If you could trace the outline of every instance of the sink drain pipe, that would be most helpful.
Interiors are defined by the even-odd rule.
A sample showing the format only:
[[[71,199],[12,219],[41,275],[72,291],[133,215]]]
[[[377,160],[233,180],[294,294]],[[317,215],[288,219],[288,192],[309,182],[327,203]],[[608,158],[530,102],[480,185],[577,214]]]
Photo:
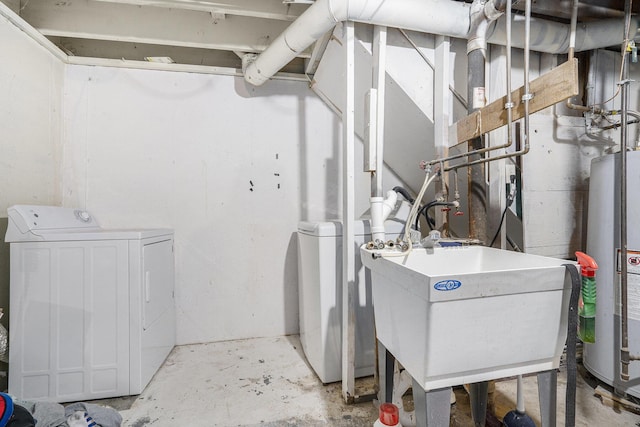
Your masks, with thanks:
[[[503,13],[506,7],[506,1],[500,0],[485,2],[481,0],[476,0],[471,4],[470,19],[470,28],[467,46],[467,58],[468,80],[467,87],[468,113],[472,114],[486,105],[485,87],[486,37],[488,25],[499,18]],[[469,193],[468,197],[469,219],[469,236],[483,242],[487,240],[487,189],[484,164],[478,164],[468,168],[467,173]],[[468,152],[484,149],[483,137],[478,137],[468,141]],[[469,158],[479,159],[484,158],[480,153]]]

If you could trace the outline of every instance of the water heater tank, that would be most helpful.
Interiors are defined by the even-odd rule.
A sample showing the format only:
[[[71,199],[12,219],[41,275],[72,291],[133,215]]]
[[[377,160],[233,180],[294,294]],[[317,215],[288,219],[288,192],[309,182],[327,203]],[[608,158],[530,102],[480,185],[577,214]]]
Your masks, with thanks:
[[[589,197],[587,241],[587,253],[595,259],[599,267],[597,274],[596,330],[596,343],[584,345],[583,362],[588,371],[604,382],[614,387],[617,391],[640,397],[640,361],[630,363],[629,368],[630,382],[620,381],[620,343],[621,339],[620,294],[620,216],[620,152],[593,159],[591,166]],[[628,326],[629,348],[632,355],[640,354],[640,225],[637,220],[640,216],[640,151],[627,152],[628,254],[626,261],[628,269]]]

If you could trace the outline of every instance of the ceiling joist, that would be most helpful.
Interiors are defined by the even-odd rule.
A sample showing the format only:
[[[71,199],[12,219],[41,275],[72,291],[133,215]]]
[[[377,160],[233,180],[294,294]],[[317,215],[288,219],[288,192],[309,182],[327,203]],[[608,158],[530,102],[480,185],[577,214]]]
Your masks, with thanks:
[[[295,20],[300,14],[306,10],[309,4],[299,4],[285,3],[281,0],[228,0],[224,1],[202,0],[94,0],[100,2],[169,8],[202,11],[223,14],[227,14],[260,18],[289,21]]]
[[[21,17],[43,34],[50,37],[76,38],[187,47],[246,52],[262,52],[290,23],[286,21],[258,18],[252,16],[226,15],[224,19],[207,11],[153,7],[142,7],[131,4],[121,4],[115,5],[110,2],[81,0],[54,2],[43,0],[32,0],[21,10]],[[299,56],[304,58],[309,57],[310,53],[306,52]]]

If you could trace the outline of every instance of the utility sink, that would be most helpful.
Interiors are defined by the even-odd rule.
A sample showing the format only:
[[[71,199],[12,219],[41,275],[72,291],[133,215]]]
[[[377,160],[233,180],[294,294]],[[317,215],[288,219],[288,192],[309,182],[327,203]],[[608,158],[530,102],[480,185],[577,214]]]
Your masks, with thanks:
[[[371,271],[374,312],[378,339],[396,358],[411,375],[426,390],[544,371],[558,368],[566,339],[567,319],[571,282],[564,265],[570,261],[479,246],[415,248],[406,256],[375,257],[363,247],[360,252],[363,263]]]

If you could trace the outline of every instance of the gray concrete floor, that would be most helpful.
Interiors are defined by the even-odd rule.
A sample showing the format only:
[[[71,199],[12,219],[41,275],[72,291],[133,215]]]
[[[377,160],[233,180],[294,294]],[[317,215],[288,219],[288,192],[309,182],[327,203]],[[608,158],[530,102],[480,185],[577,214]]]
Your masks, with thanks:
[[[119,410],[123,416],[125,426],[139,427],[186,426],[240,426],[244,427],[263,426],[283,427],[304,426],[333,426],[340,427],[371,426],[377,417],[377,411],[372,401],[348,406],[342,402],[340,384],[322,385],[307,363],[297,336],[286,336],[176,347],[144,392],[135,398],[112,399],[105,402]],[[577,426],[603,427],[624,426],[640,426],[640,415],[623,410],[615,410],[603,405],[594,394],[595,380],[582,371],[579,377],[577,396]],[[493,397],[494,412],[500,418],[508,411],[515,407],[516,379],[496,381]],[[473,425],[469,415],[468,397],[462,387],[455,388],[456,402],[452,407],[451,426],[467,427]],[[524,381],[526,411],[539,424],[536,376],[527,376]],[[558,426],[564,426],[564,405],[565,375],[561,367],[558,380]],[[372,379],[365,380],[357,386],[371,387]]]

